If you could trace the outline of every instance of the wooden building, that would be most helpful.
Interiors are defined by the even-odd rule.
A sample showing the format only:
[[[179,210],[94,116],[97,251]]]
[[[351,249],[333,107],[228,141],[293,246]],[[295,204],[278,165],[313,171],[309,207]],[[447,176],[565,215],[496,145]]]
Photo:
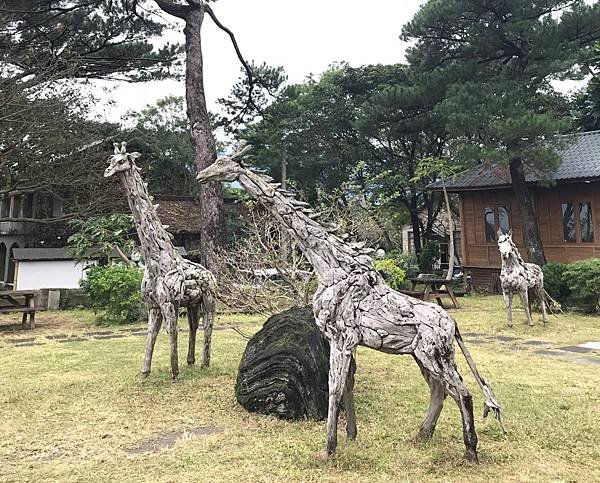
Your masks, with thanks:
[[[570,262],[600,256],[600,131],[575,134],[575,140],[561,152],[562,163],[552,176],[552,186],[544,187],[535,173],[528,173],[526,178],[533,195],[538,224],[546,258],[550,262]],[[449,192],[458,193],[461,225],[461,247],[463,267],[471,275],[474,288],[494,291],[498,290],[501,263],[497,245],[497,231],[507,232],[512,228],[514,240],[524,258],[527,259],[518,204],[513,194],[508,166],[500,165],[482,165],[458,175],[445,183]],[[435,182],[429,188],[437,190],[441,189],[440,182]]]

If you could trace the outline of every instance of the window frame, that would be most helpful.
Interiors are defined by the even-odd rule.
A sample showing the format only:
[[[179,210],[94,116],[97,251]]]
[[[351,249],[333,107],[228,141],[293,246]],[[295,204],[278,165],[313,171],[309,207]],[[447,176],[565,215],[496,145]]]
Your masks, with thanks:
[[[496,202],[494,203],[483,203],[482,213],[483,219],[483,238],[484,244],[492,245],[497,244],[498,237],[497,236],[497,232],[500,227],[500,214],[499,209],[503,207],[506,211],[508,220],[508,227],[510,231],[512,224],[511,205],[507,202]],[[494,216],[494,223],[493,240],[488,240],[486,234],[486,209],[491,209]]]
[[[561,215],[561,227],[563,235],[562,238],[562,244],[567,245],[574,245],[572,244],[582,245],[595,244],[597,234],[595,228],[595,208],[592,196],[588,197],[567,197],[560,199],[559,208],[559,212]],[[562,205],[570,203],[572,205],[575,222],[575,241],[568,241],[564,239],[564,228],[562,212]],[[583,241],[582,232],[581,221],[580,204],[584,203],[588,203],[590,208],[590,215],[592,231],[592,241]]]

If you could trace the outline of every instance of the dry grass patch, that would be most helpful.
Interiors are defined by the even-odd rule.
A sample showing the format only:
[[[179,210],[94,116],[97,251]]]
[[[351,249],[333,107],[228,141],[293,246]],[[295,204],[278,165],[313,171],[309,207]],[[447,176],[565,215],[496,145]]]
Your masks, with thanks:
[[[0,343],[0,481],[499,481],[600,481],[600,449],[597,437],[600,426],[600,371],[595,367],[536,355],[533,348],[514,353],[497,342],[468,345],[482,373],[490,379],[505,409],[510,435],[504,436],[492,421],[478,424],[481,466],[464,464],[459,414],[453,402],[448,400],[432,443],[416,446],[410,441],[427,409],[428,394],[425,383],[411,357],[395,357],[363,349],[359,350],[356,399],[360,438],[350,445],[342,437],[337,458],[323,464],[315,456],[324,446],[324,423],[306,421],[293,423],[248,413],[237,405],[233,392],[237,369],[246,341],[232,330],[215,331],[212,365],[208,370],[184,367],[178,383],[169,380],[167,340],[163,333],[158,340],[153,374],[144,381],[137,376],[142,358],[144,337],[64,343],[49,341],[40,346],[16,348]],[[515,329],[507,330],[500,297],[462,299],[466,308],[454,312],[463,331],[545,340],[562,345],[600,339],[600,318],[567,314],[551,320],[549,327],[526,328],[524,313],[515,312]],[[171,432],[188,430],[187,436],[161,451],[133,453],[127,450]],[[71,325],[73,334],[94,329],[84,312],[44,314],[75,322],[81,315],[80,330]],[[260,318],[222,317],[221,326],[239,325],[247,332],[258,330]],[[474,395],[476,411],[480,412],[484,402],[462,359],[459,367]],[[219,428],[223,431],[194,435],[198,428]],[[45,327],[32,334],[44,338]],[[181,347],[187,346],[186,335],[181,335]]]

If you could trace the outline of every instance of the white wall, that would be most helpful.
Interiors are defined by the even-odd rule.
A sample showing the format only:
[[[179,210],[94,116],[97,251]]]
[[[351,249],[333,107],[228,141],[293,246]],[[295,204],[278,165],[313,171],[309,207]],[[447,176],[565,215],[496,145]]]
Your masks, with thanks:
[[[34,261],[22,260],[18,262],[16,286],[16,290],[27,290],[49,288],[79,288],[79,281],[84,275],[84,268],[88,266],[91,262],[80,263],[70,260]]]

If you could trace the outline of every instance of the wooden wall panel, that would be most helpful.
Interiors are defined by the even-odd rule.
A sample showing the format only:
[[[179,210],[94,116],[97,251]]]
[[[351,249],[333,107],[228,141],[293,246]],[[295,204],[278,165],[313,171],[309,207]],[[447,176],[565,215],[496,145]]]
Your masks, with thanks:
[[[549,188],[534,188],[535,205],[540,233],[548,261],[570,262],[591,257],[600,257],[600,182],[578,183],[564,184]],[[465,266],[498,268],[500,264],[496,243],[485,242],[483,209],[488,206],[509,206],[510,225],[513,231],[513,238],[524,258],[527,259],[524,247],[519,205],[514,200],[511,189],[505,190],[490,190],[460,193],[463,204],[463,235],[465,242]],[[576,202],[583,201],[591,201],[594,227],[594,243],[564,243],[563,234],[561,204],[567,201]]]

